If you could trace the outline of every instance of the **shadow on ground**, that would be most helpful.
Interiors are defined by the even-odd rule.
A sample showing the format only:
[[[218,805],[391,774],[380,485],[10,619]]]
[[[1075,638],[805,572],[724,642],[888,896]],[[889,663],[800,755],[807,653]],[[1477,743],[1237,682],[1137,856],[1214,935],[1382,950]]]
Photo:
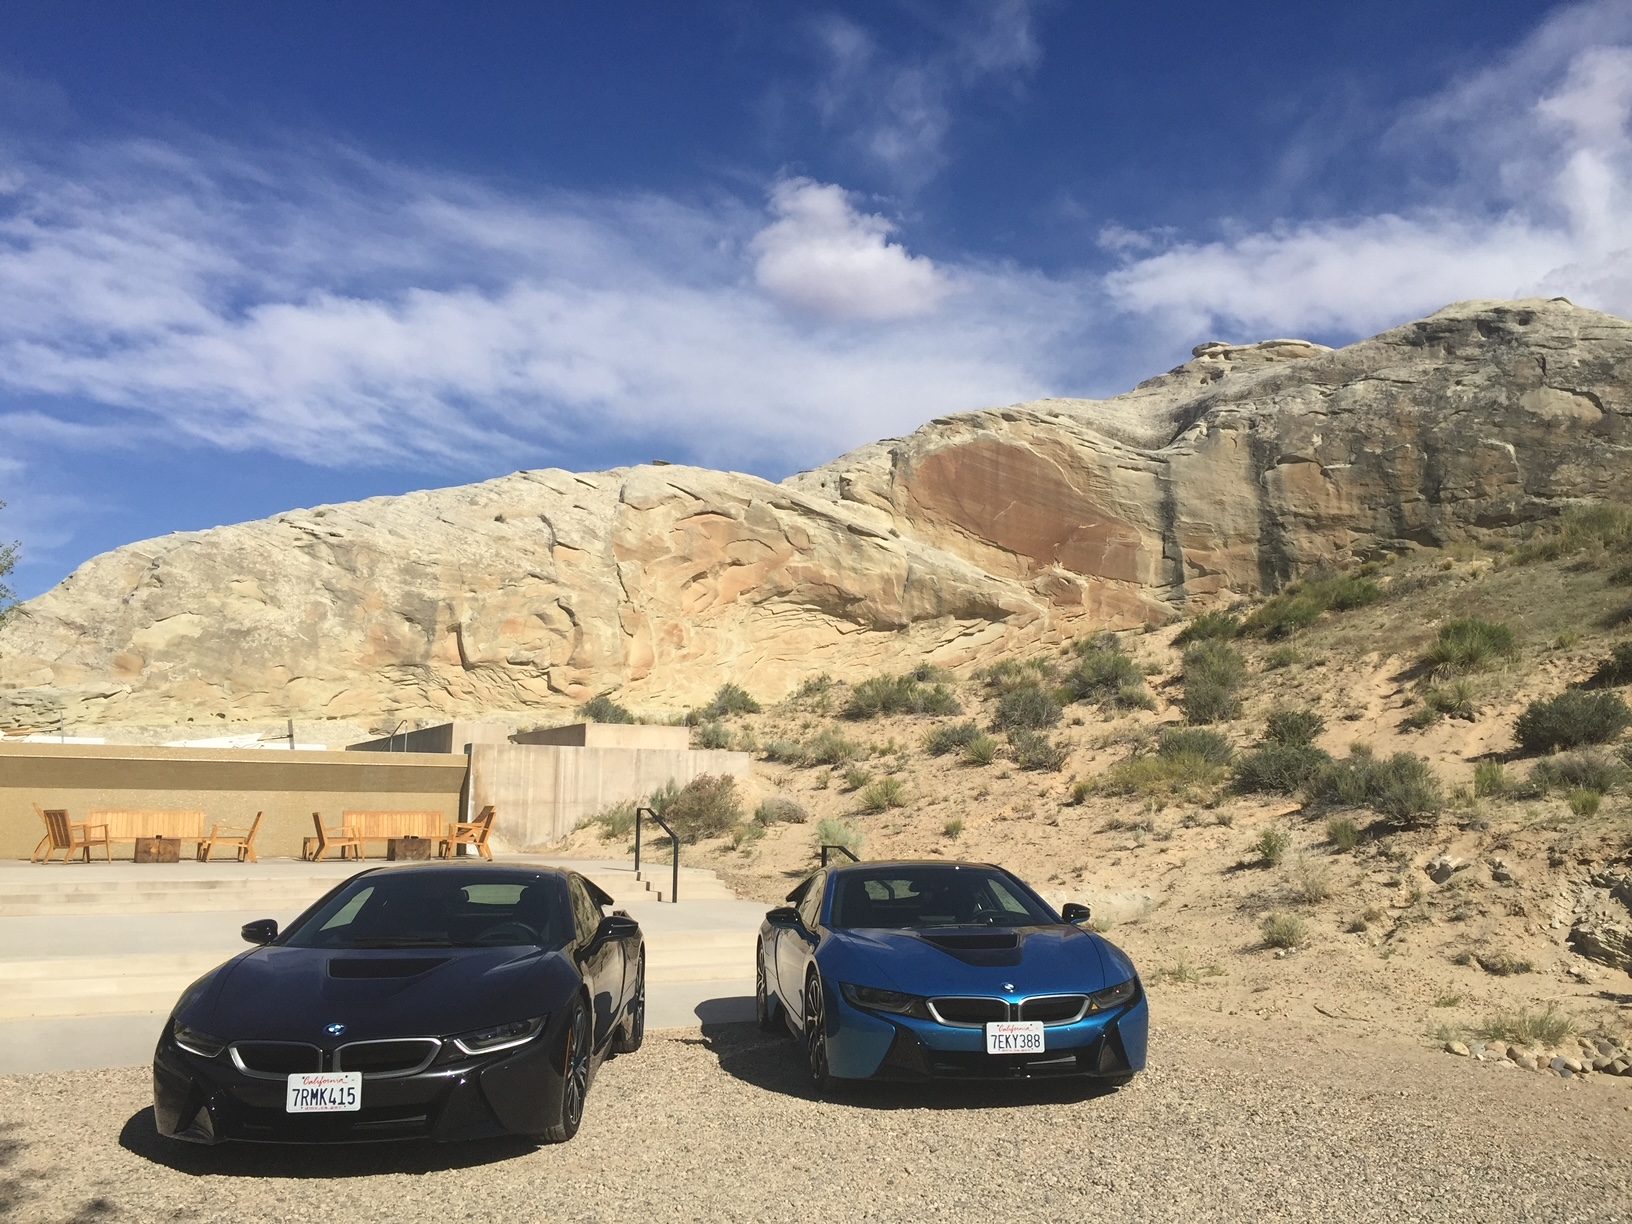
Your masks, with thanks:
[[[754,1000],[747,997],[709,1000],[697,1007],[702,1036],[680,1040],[705,1047],[715,1056],[722,1071],[733,1078],[765,1091],[807,1100],[815,1098],[806,1077],[803,1047],[789,1032],[765,1033],[752,1020],[740,1020],[745,1005],[750,1016]],[[882,1110],[920,1109],[951,1110],[999,1109],[1039,1103],[1063,1104],[1086,1101],[1115,1090],[1081,1079],[902,1083],[850,1081],[826,1097],[832,1104],[859,1109]]]
[[[536,1145],[522,1139],[500,1139],[441,1144],[425,1142],[319,1145],[226,1144],[218,1147],[199,1146],[168,1139],[157,1134],[151,1106],[133,1115],[122,1128],[119,1138],[120,1147],[145,1160],[188,1175],[217,1174],[272,1178],[317,1179],[353,1178],[395,1173],[421,1174],[441,1170],[469,1168],[505,1161],[534,1151]]]

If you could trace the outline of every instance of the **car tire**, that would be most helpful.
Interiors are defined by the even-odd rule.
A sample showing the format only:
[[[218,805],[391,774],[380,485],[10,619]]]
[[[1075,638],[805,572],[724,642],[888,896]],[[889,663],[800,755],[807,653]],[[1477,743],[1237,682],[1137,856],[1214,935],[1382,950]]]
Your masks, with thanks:
[[[804,1022],[803,1037],[805,1049],[807,1074],[812,1091],[819,1097],[828,1096],[835,1090],[836,1082],[831,1073],[826,1028],[826,992],[819,975],[813,971],[808,978],[804,996]]]
[[[643,1043],[645,1019],[645,958],[642,950],[638,964],[635,989],[623,1025],[617,1030],[611,1047],[614,1054],[626,1054],[638,1051]]]
[[[770,993],[764,960],[764,948],[761,942],[756,947],[756,990],[755,997],[756,1019],[761,1030],[770,1033],[787,1033],[780,1000]]]
[[[575,996],[563,1032],[559,1057],[561,1081],[555,1121],[539,1137],[545,1143],[567,1142],[579,1131],[588,1090],[593,1056],[593,1027],[588,1007],[581,996]]]

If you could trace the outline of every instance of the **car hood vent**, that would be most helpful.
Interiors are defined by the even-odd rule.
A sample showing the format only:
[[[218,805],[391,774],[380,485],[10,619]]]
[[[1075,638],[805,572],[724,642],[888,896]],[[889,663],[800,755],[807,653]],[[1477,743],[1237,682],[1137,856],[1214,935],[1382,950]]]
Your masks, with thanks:
[[[414,977],[431,971],[446,963],[448,958],[409,958],[383,957],[379,958],[331,959],[328,964],[329,977],[339,979],[392,979]]]
[[[987,932],[965,932],[926,933],[922,937],[925,941],[950,952],[1012,950],[1018,946],[1019,938],[1016,933],[1004,931]]]

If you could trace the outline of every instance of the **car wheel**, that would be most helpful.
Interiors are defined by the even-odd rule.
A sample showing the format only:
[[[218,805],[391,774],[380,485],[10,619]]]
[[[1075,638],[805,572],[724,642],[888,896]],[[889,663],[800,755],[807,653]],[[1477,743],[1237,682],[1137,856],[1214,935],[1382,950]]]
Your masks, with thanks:
[[[833,1089],[834,1081],[831,1074],[828,1052],[828,1039],[825,1029],[825,999],[820,977],[813,971],[807,983],[804,999],[804,1036],[807,1060],[807,1072],[813,1089],[817,1095],[825,1095]]]
[[[542,1138],[547,1142],[555,1143],[569,1141],[578,1132],[588,1091],[593,1042],[590,1014],[581,997],[576,997],[566,1023],[560,1062],[562,1079],[557,1120],[543,1132]]]
[[[614,1038],[612,1049],[615,1054],[626,1054],[638,1051],[643,1043],[645,1016],[645,962],[643,951],[638,962],[635,989],[624,1024]]]
[[[770,995],[764,961],[764,949],[761,943],[756,948],[756,1018],[759,1026],[763,1031],[775,1033],[787,1031],[781,1013],[780,1001]]]

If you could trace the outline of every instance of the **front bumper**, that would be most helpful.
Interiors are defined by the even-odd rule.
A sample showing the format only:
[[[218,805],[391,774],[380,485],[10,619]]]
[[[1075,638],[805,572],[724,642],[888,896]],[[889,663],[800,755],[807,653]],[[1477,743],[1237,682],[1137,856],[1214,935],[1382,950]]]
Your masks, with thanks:
[[[984,1028],[943,1025],[930,1020],[880,1013],[854,1007],[836,990],[829,994],[829,1065],[835,1077],[859,1079],[976,1079],[1003,1080],[1066,1077],[1128,1078],[1145,1067],[1148,1030],[1148,1003],[1142,989],[1136,999],[1122,1007],[1071,1023],[1046,1027],[1044,1051],[1037,1056],[993,1055],[986,1053]]]
[[[554,1018],[535,1039],[516,1050],[434,1065],[412,1076],[364,1076],[361,1109],[351,1113],[291,1114],[285,1111],[286,1079],[249,1076],[235,1067],[226,1055],[209,1060],[177,1047],[167,1025],[153,1061],[155,1124],[161,1135],[204,1145],[232,1141],[284,1143],[339,1143],[418,1139],[444,1141],[541,1134],[558,1114],[563,1081],[558,1056],[563,1048],[561,1021]]]

